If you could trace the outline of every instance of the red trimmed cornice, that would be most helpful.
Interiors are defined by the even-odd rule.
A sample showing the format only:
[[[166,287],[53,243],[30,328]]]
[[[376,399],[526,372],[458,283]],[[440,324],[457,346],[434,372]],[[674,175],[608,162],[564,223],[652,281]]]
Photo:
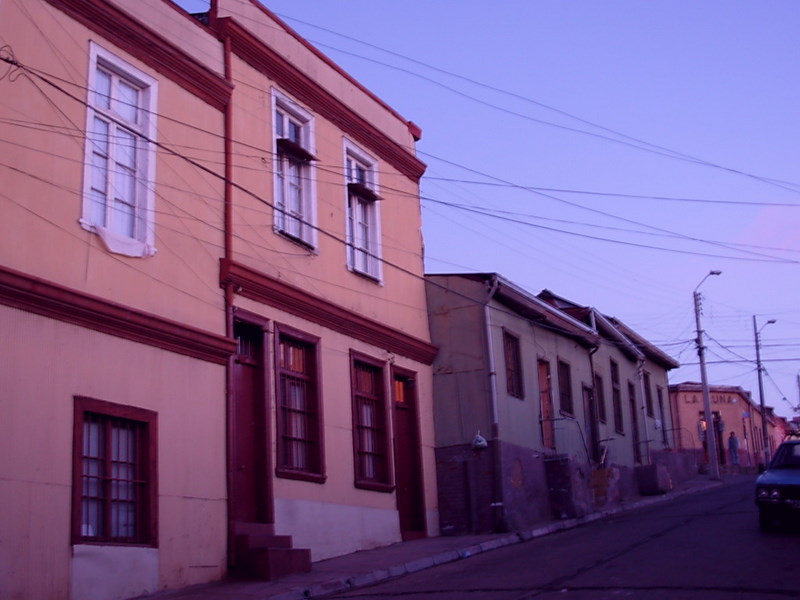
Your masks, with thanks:
[[[191,57],[178,47],[112,4],[104,0],[45,0],[51,5],[127,52],[218,110],[223,110],[230,98],[233,87],[222,76],[215,73]]]
[[[226,16],[217,21],[217,28],[221,37],[230,39],[232,51],[254,68],[275,81],[288,92],[315,112],[338,126],[356,141],[368,148],[417,183],[424,173],[426,166],[407,149],[389,138],[379,129],[356,113],[304,73],[289,63],[280,55],[232,19]]]
[[[309,294],[284,282],[235,262],[222,259],[221,264],[220,281],[223,286],[229,283],[234,284],[237,294],[297,316],[359,340],[409,358],[427,365],[432,365],[438,349],[427,342],[411,336],[380,323],[357,315],[346,309],[321,298]]]
[[[229,357],[235,350],[235,340],[194,328],[74,290],[0,266],[0,303],[9,306],[64,322],[70,323],[117,337],[137,342],[216,364],[226,364]]]

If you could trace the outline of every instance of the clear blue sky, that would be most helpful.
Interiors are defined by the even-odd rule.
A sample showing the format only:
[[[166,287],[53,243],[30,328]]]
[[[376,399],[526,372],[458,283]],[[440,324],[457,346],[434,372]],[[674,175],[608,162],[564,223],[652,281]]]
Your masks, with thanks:
[[[547,0],[480,2],[476,0],[409,0],[402,2],[295,0],[266,0],[266,6],[424,132],[417,150],[429,167],[421,187],[427,272],[495,271],[534,293],[544,288],[622,320],[686,365],[671,373],[670,382],[699,381],[691,293],[711,268],[724,271],[702,283],[710,383],[740,386],[758,396],[752,317],[778,320],[761,332],[765,398],[779,413],[789,417],[800,400],[797,377],[800,370],[800,162],[800,41],[800,5],[794,0],[740,1]],[[202,11],[207,2],[188,0],[180,3]]]

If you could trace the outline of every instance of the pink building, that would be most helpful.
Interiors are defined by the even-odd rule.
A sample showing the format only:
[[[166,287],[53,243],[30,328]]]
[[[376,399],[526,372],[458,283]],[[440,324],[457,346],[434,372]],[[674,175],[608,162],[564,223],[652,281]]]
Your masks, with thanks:
[[[253,0],[219,0],[198,20],[165,0],[28,0],[0,3],[0,131],[3,188],[0,194],[0,383],[3,387],[0,464],[0,598],[116,599],[243,574],[271,578],[323,558],[438,532],[431,397],[431,366],[435,353],[429,338],[422,267],[418,182],[425,168],[412,151],[420,132]]]
[[[732,460],[729,450],[728,439],[732,431],[738,439],[739,465],[744,466],[755,466],[763,462],[763,441],[761,416],[759,404],[751,396],[750,392],[737,386],[709,385],[711,409],[714,423],[713,428],[721,465],[731,464]],[[669,385],[670,402],[675,421],[675,433],[676,444],[679,449],[694,449],[697,453],[699,463],[706,463],[708,459],[705,449],[705,437],[709,428],[706,424],[701,384],[695,381]],[[782,435],[775,433],[776,429],[771,407],[767,407],[767,431],[772,451],[782,439]]]

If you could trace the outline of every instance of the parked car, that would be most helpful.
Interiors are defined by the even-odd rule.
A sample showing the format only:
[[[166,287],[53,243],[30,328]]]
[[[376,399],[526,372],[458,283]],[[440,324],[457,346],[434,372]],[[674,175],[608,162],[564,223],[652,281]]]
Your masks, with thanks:
[[[789,435],[777,449],[773,458],[767,468],[756,480],[756,494],[755,501],[759,510],[759,524],[762,531],[771,530],[777,522],[785,524],[800,517],[800,432]]]

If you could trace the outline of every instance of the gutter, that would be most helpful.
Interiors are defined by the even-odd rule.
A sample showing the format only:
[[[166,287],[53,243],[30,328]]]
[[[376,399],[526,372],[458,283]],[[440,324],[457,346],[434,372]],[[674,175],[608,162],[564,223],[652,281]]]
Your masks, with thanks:
[[[489,289],[483,307],[487,358],[488,362],[491,415],[491,426],[493,473],[492,490],[493,488],[492,515],[495,532],[502,532],[506,530],[505,517],[505,509],[502,494],[502,465],[500,447],[499,422],[499,413],[497,387],[497,376],[492,331],[490,302],[501,285],[496,275],[492,275],[490,280],[485,283]]]

